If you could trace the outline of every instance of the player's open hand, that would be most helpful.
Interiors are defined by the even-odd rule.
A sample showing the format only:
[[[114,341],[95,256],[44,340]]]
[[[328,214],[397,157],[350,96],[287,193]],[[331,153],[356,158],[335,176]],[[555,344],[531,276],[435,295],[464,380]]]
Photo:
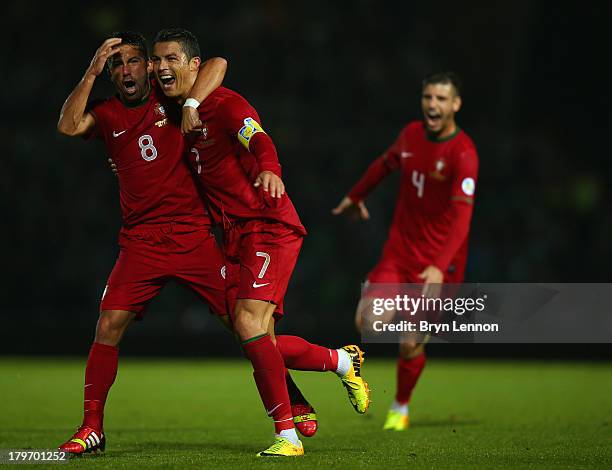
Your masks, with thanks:
[[[198,131],[202,127],[202,123],[200,119],[199,112],[197,109],[191,106],[183,106],[182,111],[181,131],[183,135],[185,135],[191,132]]]
[[[336,208],[332,209],[332,215],[339,215],[345,213],[356,219],[363,220],[368,220],[370,216],[369,212],[363,201],[354,202],[346,195],[341,201]]]
[[[423,295],[426,297],[434,297],[436,298],[440,296],[441,290],[442,285],[444,277],[443,273],[437,266],[431,265],[425,268],[419,275],[418,277],[423,280],[424,285],[423,288]]]
[[[108,162],[110,166],[111,170],[114,174],[116,176],[118,176],[118,169],[113,159],[109,158],[108,157]]]
[[[262,171],[257,177],[254,184],[255,187],[263,187],[263,190],[269,193],[272,198],[281,198],[285,191],[285,187],[283,182],[281,178],[277,175],[270,171]]]
[[[117,52],[122,41],[122,38],[109,38],[103,42],[96,52],[87,70],[87,74],[91,74],[97,76],[103,71],[109,57],[110,57]]]

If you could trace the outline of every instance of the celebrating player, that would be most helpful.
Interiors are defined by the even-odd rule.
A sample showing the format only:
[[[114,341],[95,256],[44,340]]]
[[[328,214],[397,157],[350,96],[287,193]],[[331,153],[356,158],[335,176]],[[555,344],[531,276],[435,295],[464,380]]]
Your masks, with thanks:
[[[362,414],[369,406],[369,391],[359,372],[364,356],[357,346],[349,346],[336,350],[314,345],[296,336],[278,336],[275,344],[273,314],[281,316],[284,295],[306,232],[285,190],[275,147],[271,139],[263,130],[257,112],[242,96],[225,88],[219,88],[201,103],[188,97],[200,64],[199,46],[195,37],[185,29],[160,30],[154,42],[152,60],[156,77],[164,93],[188,107],[198,108],[201,127],[192,142],[189,155],[193,168],[205,191],[213,219],[223,225],[226,272],[226,285],[234,327],[253,366],[255,381],[268,415],[273,417],[276,435],[274,444],[257,455],[294,456],[303,454],[303,447],[295,431],[284,374],[284,367],[306,370],[333,371],[340,376],[355,409]]]
[[[83,78],[64,104],[58,125],[60,133],[73,136],[97,136],[103,139],[117,169],[124,226],[120,234],[120,255],[111,274],[102,299],[100,316],[86,369],[85,392],[85,415],[82,425],[71,439],[61,446],[62,450],[77,454],[105,449],[106,440],[103,429],[103,409],[108,392],[114,381],[117,369],[118,345],[125,330],[134,318],[142,318],[149,302],[171,278],[195,291],[228,326],[221,253],[210,231],[211,222],[184,159],[184,140],[177,126],[176,105],[166,99],[154,82],[149,81],[150,64],[144,38],[136,33],[124,32],[107,39],[98,50]],[[317,423],[314,411],[287,373],[287,385],[292,392],[292,408],[299,431],[308,436],[316,433]],[[222,82],[226,66],[225,59],[214,58],[202,65],[193,93],[203,99]],[[119,96],[94,104],[86,111],[86,104],[94,82],[106,66]]]
[[[424,294],[438,289],[441,283],[459,283],[463,280],[467,254],[467,241],[473,206],[478,166],[478,157],[472,140],[456,125],[455,116],[462,104],[458,78],[452,73],[438,73],[427,76],[423,82],[421,102],[423,120],[412,122],[405,127],[388,150],[371,164],[365,174],[333,211],[335,215],[353,211],[362,221],[370,218],[363,200],[391,171],[401,171],[401,185],[388,238],[379,262],[367,277],[368,283],[424,283]],[[416,339],[408,337],[401,342],[397,367],[397,389],[395,399],[388,413],[384,429],[402,431],[409,426],[408,406],[412,392],[425,364],[424,344],[420,344]],[[370,310],[372,299],[364,296],[357,307],[356,324],[360,330],[365,312]]]
[[[223,261],[211,231],[211,222],[188,168],[183,161],[183,139],[177,123],[181,116],[172,116],[164,95],[148,80],[151,66],[144,37],[132,32],[116,33],[101,44],[82,79],[63,105],[58,125],[59,132],[71,136],[98,137],[104,141],[109,154],[119,168],[119,187],[123,226],[119,235],[120,254],[110,275],[102,297],[94,342],[90,350],[85,373],[84,419],[80,429],[59,449],[76,454],[104,450],[106,442],[103,426],[103,411],[108,392],[115,379],[118,361],[118,346],[126,329],[133,319],[142,319],[149,302],[171,278],[189,287],[210,305],[212,311],[218,315],[226,315],[224,296],[224,282],[221,275]],[[215,58],[203,66],[198,82],[198,92],[203,98],[221,84],[226,68],[225,59]],[[95,80],[106,67],[117,92],[117,96],[95,103],[86,111],[87,102]]]

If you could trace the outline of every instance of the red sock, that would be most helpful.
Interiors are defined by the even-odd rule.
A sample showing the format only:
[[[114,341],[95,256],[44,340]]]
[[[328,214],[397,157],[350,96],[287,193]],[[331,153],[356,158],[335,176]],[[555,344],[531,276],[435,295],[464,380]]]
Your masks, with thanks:
[[[397,384],[396,401],[401,404],[408,403],[410,400],[412,392],[425,365],[425,353],[420,354],[420,355],[410,359],[399,358],[397,364]]]
[[[280,351],[286,367],[294,370],[317,371],[335,371],[338,366],[338,351],[310,343],[300,337],[286,335],[276,336],[276,347]]]
[[[285,379],[290,400],[290,405],[303,404],[308,404],[308,402],[291,376],[288,369],[285,369]]]
[[[243,349],[253,366],[253,375],[261,398],[267,413],[273,418],[276,433],[294,427],[285,376],[285,368],[282,357],[267,334],[260,337],[256,337],[243,343]]]
[[[91,427],[99,431],[103,431],[103,416],[105,403],[109,390],[114,382],[117,373],[118,361],[118,348],[113,346],[106,345],[94,342],[90,350],[85,373],[84,402],[84,413],[83,426]]]

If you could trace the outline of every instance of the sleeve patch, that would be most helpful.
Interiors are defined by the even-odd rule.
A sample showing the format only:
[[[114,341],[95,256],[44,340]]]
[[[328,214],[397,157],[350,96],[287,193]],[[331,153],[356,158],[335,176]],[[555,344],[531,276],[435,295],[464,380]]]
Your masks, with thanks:
[[[463,191],[465,195],[469,196],[473,196],[475,191],[475,183],[474,179],[470,177],[465,177],[467,178],[464,178],[461,184],[462,191]]]
[[[247,150],[249,149],[249,144],[251,139],[256,133],[261,132],[266,133],[255,119],[249,117],[244,119],[244,126],[238,131],[237,135],[238,139]]]

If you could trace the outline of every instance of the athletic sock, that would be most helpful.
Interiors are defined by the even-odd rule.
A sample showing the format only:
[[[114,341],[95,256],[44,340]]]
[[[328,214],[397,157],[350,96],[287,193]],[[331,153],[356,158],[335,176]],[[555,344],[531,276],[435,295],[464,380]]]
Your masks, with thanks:
[[[338,354],[336,350],[330,349],[311,343],[300,337],[287,335],[281,335],[276,337],[276,346],[280,353],[284,361],[286,367],[294,370],[317,371],[333,371],[337,369],[338,359]]]
[[[425,353],[423,353],[411,359],[398,358],[397,367],[397,390],[395,400],[400,404],[407,404],[410,400],[412,392],[425,365]]]
[[[394,400],[391,406],[391,410],[395,411],[405,416],[409,415],[408,414],[408,403],[400,403],[395,400]]]
[[[295,428],[290,428],[292,429],[287,429],[283,430],[276,434],[278,436],[285,438],[289,440],[295,445],[297,446],[299,442],[299,439],[296,432]]]
[[[264,334],[244,341],[242,345],[244,352],[251,362],[254,370],[253,375],[261,398],[267,413],[273,418],[276,434],[280,434],[282,430],[294,429],[294,425],[285,378],[285,369],[282,357],[268,335]]]
[[[339,377],[343,377],[349,372],[352,362],[350,355],[343,349],[336,350],[338,359],[337,362],[337,366],[335,372]]]
[[[285,377],[288,393],[290,400],[290,405],[301,404],[308,404],[308,402],[297,385],[294,381],[288,369],[285,369]]]
[[[103,431],[103,419],[105,402],[109,391],[115,380],[118,366],[118,348],[116,347],[94,342],[90,350],[85,373],[84,398],[84,413],[83,426],[87,426],[99,431]]]

